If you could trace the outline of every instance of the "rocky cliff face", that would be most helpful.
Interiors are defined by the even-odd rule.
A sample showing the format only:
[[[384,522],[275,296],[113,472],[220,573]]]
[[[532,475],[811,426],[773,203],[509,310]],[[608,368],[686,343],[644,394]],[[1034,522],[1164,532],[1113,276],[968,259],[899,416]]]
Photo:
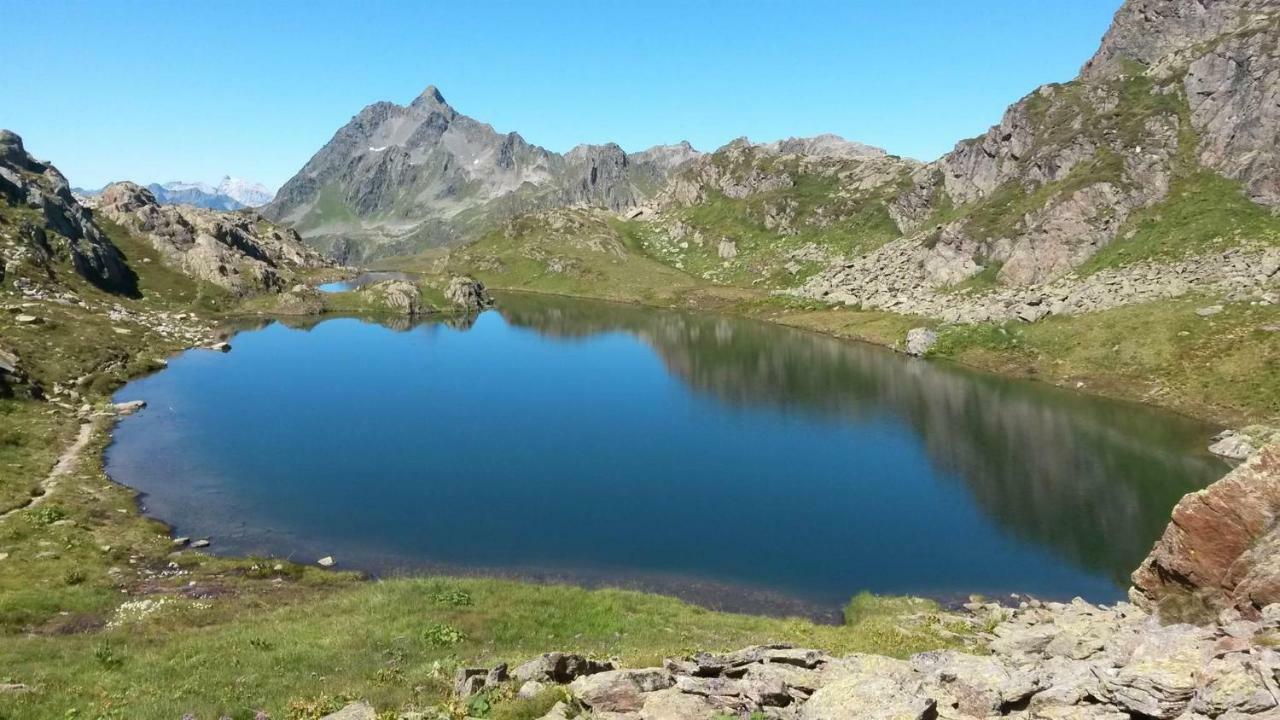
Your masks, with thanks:
[[[148,239],[170,264],[196,279],[217,285],[237,294],[283,290],[297,268],[322,266],[327,261],[305,245],[294,231],[277,227],[251,210],[220,212],[187,206],[161,206],[150,191],[130,182],[112,184],[104,189],[96,204],[98,212],[129,230]]]
[[[137,293],[136,278],[115,246],[95,223],[92,214],[74,199],[67,181],[53,165],[37,160],[27,153],[19,135],[0,129],[0,198],[8,208],[0,217],[0,252],[3,258],[0,279],[16,274],[25,266],[49,278],[55,277],[61,266],[67,265],[86,280],[107,291],[125,294]]]
[[[1175,508],[1170,524],[1145,561],[1133,574],[1133,599],[1138,605],[1179,618],[1189,613],[1215,612],[1231,608],[1254,618],[1268,604],[1280,602],[1280,443],[1265,447],[1218,482],[1201,491],[1186,495]]]
[[[354,258],[443,245],[473,235],[479,229],[530,210],[580,204],[619,210],[635,205],[654,191],[680,162],[697,154],[689,146],[659,147],[631,157],[616,145],[581,145],[563,156],[527,142],[517,133],[504,134],[453,109],[434,86],[405,107],[382,101],[363,109],[285,185],[263,213],[295,227],[318,246],[333,249],[339,235],[356,239],[335,248]]]

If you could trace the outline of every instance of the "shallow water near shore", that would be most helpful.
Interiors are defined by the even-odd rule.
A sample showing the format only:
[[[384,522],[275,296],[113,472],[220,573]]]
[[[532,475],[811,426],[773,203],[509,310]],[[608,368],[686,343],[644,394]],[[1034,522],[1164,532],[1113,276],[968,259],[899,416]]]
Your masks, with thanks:
[[[833,611],[859,591],[950,597],[1027,593],[1049,598],[1120,599],[1128,578],[1162,530],[1177,499],[1221,476],[1227,466],[1203,451],[1210,427],[1169,413],[905,357],[886,350],[756,322],[578,300],[511,294],[476,319],[383,325],[351,318],[268,324],[237,333],[228,354],[189,350],[160,373],[131,382],[115,400],[145,399],[149,407],[121,421],[105,457],[111,477],[142,492],[146,512],[172,524],[177,535],[212,538],[217,553],[284,555],[305,563],[332,554],[341,566],[377,572],[450,571],[643,588],[731,610],[812,614]]]

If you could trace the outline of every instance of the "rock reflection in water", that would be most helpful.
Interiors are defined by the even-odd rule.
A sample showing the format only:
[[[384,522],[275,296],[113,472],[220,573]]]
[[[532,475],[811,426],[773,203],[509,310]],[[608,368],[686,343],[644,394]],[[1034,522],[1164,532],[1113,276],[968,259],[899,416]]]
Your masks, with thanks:
[[[500,311],[510,324],[531,328],[550,338],[578,339],[601,333],[624,331],[642,339],[660,354],[669,370],[697,390],[737,405],[766,404],[799,412],[831,414],[857,420],[892,413],[915,428],[937,468],[964,482],[975,499],[1010,532],[1044,545],[1076,565],[1105,573],[1123,586],[1168,522],[1170,509],[1182,495],[1205,485],[1223,473],[1226,465],[1206,453],[1190,450],[1203,446],[1208,428],[1146,407],[1085,396],[1036,383],[1006,379],[937,362],[909,359],[884,349],[807,332],[724,317],[652,311],[618,304],[571,301],[552,297],[509,294],[501,298]]]

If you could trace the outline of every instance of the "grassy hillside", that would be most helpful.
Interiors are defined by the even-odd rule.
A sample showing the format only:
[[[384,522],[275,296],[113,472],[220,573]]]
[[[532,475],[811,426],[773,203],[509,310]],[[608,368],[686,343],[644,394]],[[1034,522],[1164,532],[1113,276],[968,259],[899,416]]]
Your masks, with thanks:
[[[663,304],[702,284],[678,269],[655,260],[647,253],[638,225],[617,219],[607,212],[582,209],[565,209],[524,216],[487,234],[476,242],[449,254],[441,266],[430,254],[417,262],[393,263],[397,267],[420,268],[425,267],[472,274],[493,287],[595,297],[605,299]]]

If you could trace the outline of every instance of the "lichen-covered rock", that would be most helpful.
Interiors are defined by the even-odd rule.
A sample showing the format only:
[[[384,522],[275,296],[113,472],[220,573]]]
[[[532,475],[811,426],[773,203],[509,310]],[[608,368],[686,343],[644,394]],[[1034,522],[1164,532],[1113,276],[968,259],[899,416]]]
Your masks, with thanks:
[[[937,702],[925,692],[923,679],[913,672],[909,663],[873,656],[850,656],[832,668],[827,680],[800,708],[798,716],[801,720],[921,720],[934,714]]]
[[[612,670],[580,677],[570,683],[570,688],[576,697],[595,711],[616,712],[638,712],[645,704],[645,694],[671,687],[675,681],[670,672],[660,667],[634,670]]]
[[[1214,609],[1235,608],[1255,617],[1264,606],[1280,601],[1280,571],[1273,552],[1280,542],[1280,443],[1274,443],[1262,449],[1223,478],[1200,491],[1186,495],[1176,506],[1170,523],[1144,563],[1132,574],[1134,602],[1153,610],[1170,612],[1174,606],[1191,600]]]

